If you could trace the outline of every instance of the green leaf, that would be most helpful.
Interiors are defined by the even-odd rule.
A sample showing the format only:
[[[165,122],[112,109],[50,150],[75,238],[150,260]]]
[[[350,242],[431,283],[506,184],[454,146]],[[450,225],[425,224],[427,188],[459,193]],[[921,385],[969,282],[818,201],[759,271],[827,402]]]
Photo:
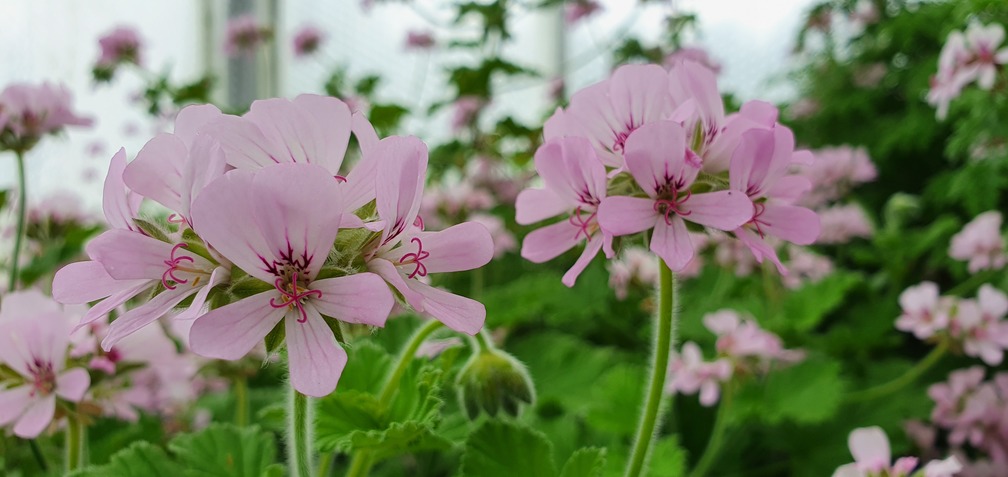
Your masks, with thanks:
[[[170,459],[163,449],[147,442],[141,441],[135,443],[113,455],[109,463],[101,466],[93,466],[78,470],[72,473],[69,477],[105,477],[109,476],[124,477],[179,477],[183,472],[184,468]]]
[[[261,477],[275,461],[276,444],[271,434],[263,432],[256,426],[242,428],[229,424],[215,424],[195,434],[185,434],[175,437],[168,446],[178,457],[179,462],[185,466],[186,470],[184,475],[194,477]]]
[[[643,475],[647,477],[658,477],[681,476],[686,475],[686,453],[679,444],[675,436],[670,436],[658,439],[655,443]],[[625,469],[627,460],[627,448],[617,447],[607,454],[604,462],[605,468],[605,475],[622,475]]]
[[[825,358],[810,357],[805,361],[788,368],[771,371],[764,384],[754,384],[742,389],[737,400],[737,412],[749,412],[768,423],[775,424],[785,421],[808,424],[820,423],[831,418],[836,414],[843,399],[845,386],[840,376],[841,367],[838,362]]]
[[[366,392],[377,395],[384,383],[385,377],[391,368],[393,359],[391,355],[378,345],[368,340],[357,340],[347,347],[349,357],[348,362],[340,378],[337,392],[353,390]]]
[[[542,433],[525,426],[504,421],[488,420],[470,434],[465,445],[465,452],[462,459],[461,475],[468,477],[553,477],[557,475],[552,456],[552,445]]]
[[[330,451],[336,449],[345,451],[351,449],[350,434],[356,431],[382,430],[385,424],[379,402],[376,396],[355,390],[339,390],[318,402],[316,417],[316,446],[323,451]]]
[[[810,331],[818,325],[827,314],[839,306],[843,301],[845,297],[855,286],[863,281],[862,275],[851,273],[838,272],[830,275],[818,282],[808,284],[789,294],[784,304],[783,316],[779,316],[775,323],[767,325],[774,329],[789,328],[802,332]]]
[[[579,449],[565,463],[559,477],[602,477],[606,459],[606,452],[604,448],[598,448],[591,447]]]
[[[591,397],[586,419],[593,428],[618,435],[629,436],[635,432],[644,390],[643,385],[646,381],[645,370],[640,366],[627,364],[613,367],[596,380],[595,384],[591,386],[589,393]]]
[[[610,350],[591,345],[568,335],[547,332],[533,335],[526,339],[508,346],[509,351],[526,365],[536,387],[536,395],[540,406],[553,402],[558,403],[571,412],[578,412],[586,409],[591,406],[590,394],[576,391],[590,389],[595,386],[599,377],[618,363]]]

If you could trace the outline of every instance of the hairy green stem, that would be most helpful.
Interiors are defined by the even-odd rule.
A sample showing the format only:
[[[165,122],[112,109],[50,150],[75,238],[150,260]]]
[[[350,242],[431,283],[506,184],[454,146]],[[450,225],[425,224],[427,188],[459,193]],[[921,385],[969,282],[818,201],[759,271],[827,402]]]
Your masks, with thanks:
[[[72,415],[67,417],[66,438],[66,457],[65,466],[68,474],[84,466],[85,447],[86,441],[85,437],[86,431],[86,427],[77,416]]]
[[[10,257],[10,267],[9,274],[8,291],[14,291],[17,287],[19,275],[19,259],[23,241],[26,218],[26,204],[27,200],[26,187],[26,180],[24,160],[24,156],[22,152],[16,152],[16,159],[18,175],[18,186],[19,194],[16,227],[16,232],[13,251]]]
[[[706,475],[710,469],[719,453],[727,428],[727,414],[730,407],[732,396],[732,391],[727,384],[724,389],[709,439],[706,448],[689,475],[691,477],[702,477]]]
[[[289,402],[290,407],[288,411],[289,429],[288,438],[289,464],[292,477],[311,477],[311,471],[313,467],[312,456],[312,435],[311,428],[312,420],[311,403],[308,397],[291,387],[291,396]]]
[[[239,376],[234,378],[235,411],[235,424],[240,427],[244,427],[248,425],[249,421],[249,409],[248,386],[247,377],[243,376]]]
[[[676,315],[676,288],[675,277],[663,260],[659,259],[659,267],[660,271],[658,292],[659,304],[656,322],[650,381],[647,388],[641,418],[625,473],[625,477],[637,477],[641,475],[658,429],[659,414],[660,414],[670,353],[674,339]]]
[[[947,341],[943,340],[927,355],[916,365],[900,376],[886,383],[870,388],[848,394],[847,399],[850,402],[859,402],[868,401],[886,396],[903,388],[913,382],[940,360],[948,350],[948,345]]]

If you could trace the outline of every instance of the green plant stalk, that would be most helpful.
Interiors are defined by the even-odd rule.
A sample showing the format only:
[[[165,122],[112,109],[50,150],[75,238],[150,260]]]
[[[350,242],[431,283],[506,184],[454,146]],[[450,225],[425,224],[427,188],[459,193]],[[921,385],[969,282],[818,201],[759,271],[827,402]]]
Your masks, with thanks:
[[[16,232],[13,251],[10,257],[10,270],[8,286],[8,291],[14,291],[17,286],[19,274],[19,258],[24,236],[26,217],[26,179],[23,153],[19,151],[15,153],[18,173],[18,186],[19,194],[16,227]]]
[[[330,473],[330,468],[335,456],[335,452],[329,452],[324,455],[320,458],[316,474],[316,477],[328,477]]]
[[[244,427],[248,425],[249,421],[249,409],[248,386],[247,378],[244,376],[239,376],[234,378],[235,410],[235,424],[240,427]]]
[[[676,320],[676,285],[674,275],[663,260],[659,259],[660,272],[658,289],[659,307],[656,322],[652,360],[651,377],[646,390],[642,415],[628,462],[625,477],[637,477],[641,475],[658,429],[659,414],[660,414],[670,353],[674,339]]]
[[[68,474],[77,469],[84,467],[86,438],[85,440],[86,427],[76,416],[72,415],[67,417],[66,438],[66,457],[65,461],[66,471]]]
[[[311,477],[311,471],[313,467],[312,459],[311,404],[308,397],[291,387],[291,396],[289,402],[288,419],[289,423],[288,438],[289,463],[292,477]]]
[[[913,382],[934,365],[942,358],[947,351],[949,346],[947,340],[943,340],[916,365],[900,376],[886,383],[864,390],[850,393],[847,397],[848,402],[859,402],[868,401],[886,396],[903,388]]]
[[[379,394],[379,402],[382,409],[386,409],[391,401],[402,377],[422,343],[435,331],[442,327],[442,322],[435,320],[429,320],[414,333],[399,356],[396,366],[386,380]],[[357,451],[352,455],[350,466],[347,473],[347,477],[362,477],[367,475],[375,462],[367,452]]]
[[[708,443],[702,455],[689,475],[691,477],[702,477],[706,475],[717,457],[724,439],[725,433],[727,429],[727,416],[731,403],[732,391],[728,385],[725,385]]]

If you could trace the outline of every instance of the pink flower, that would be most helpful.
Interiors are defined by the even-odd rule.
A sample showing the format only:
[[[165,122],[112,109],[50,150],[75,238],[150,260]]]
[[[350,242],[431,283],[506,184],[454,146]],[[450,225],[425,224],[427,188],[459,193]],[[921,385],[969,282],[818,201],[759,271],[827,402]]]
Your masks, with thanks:
[[[1005,294],[986,283],[980,289],[976,300],[961,300],[958,305],[952,326],[953,335],[962,339],[964,352],[971,356],[978,356],[989,365],[996,366],[1002,362],[1004,350],[1008,348],[1008,322],[1003,321],[1008,311],[1008,298]]]
[[[596,13],[602,9],[601,5],[595,0],[573,0],[564,3],[564,18],[567,25],[573,25],[581,20],[590,16]]]
[[[971,221],[965,225],[961,231],[952,237],[949,250],[950,257],[959,260],[968,261],[968,269],[972,274],[987,269],[996,270],[1004,267],[1008,259],[1005,254],[1005,243],[1001,233],[1002,217],[999,211],[989,211],[978,215]]]
[[[919,460],[915,457],[902,457],[893,462],[888,438],[883,430],[876,426],[854,429],[850,434],[848,440],[848,446],[856,462],[839,467],[834,473],[832,477],[870,477],[876,475],[885,475],[891,477],[907,477],[917,466]],[[953,456],[943,462],[933,461],[926,466],[930,469],[931,474],[925,473],[926,476],[933,477],[950,476],[961,469],[957,461]]]
[[[637,233],[654,228],[649,248],[661,257],[673,271],[683,270],[694,256],[694,246],[689,237],[684,220],[722,230],[733,230],[753,218],[753,204],[744,193],[730,190],[693,194],[690,188],[700,171],[701,163],[699,157],[686,147],[686,134],[681,125],[671,121],[659,121],[646,124],[637,129],[626,142],[626,165],[636,182],[647,194],[647,198],[623,196],[603,198],[599,207],[599,221],[604,231],[617,236]]]
[[[335,389],[348,356],[331,333],[329,318],[382,327],[395,301],[380,277],[367,273],[318,279],[344,218],[338,186],[327,169],[313,164],[281,164],[252,171],[233,171],[207,186],[193,204],[194,230],[222,255],[250,276],[269,284],[272,288],[213,310],[197,318],[190,331],[190,345],[193,351],[207,357],[230,360],[242,358],[283,319],[285,326],[291,382],[299,392],[316,397],[327,395]]]
[[[666,386],[666,391],[670,393],[680,392],[686,394],[700,393],[699,399],[701,404],[709,407],[716,403],[720,395],[720,383],[728,381],[732,374],[732,367],[729,361],[725,359],[719,359],[712,362],[704,362],[701,350],[695,342],[685,342],[682,347],[682,351],[680,355],[672,357],[669,367],[670,380]]]
[[[408,31],[404,47],[408,50],[428,50],[434,47],[436,43],[433,34],[427,31]]]
[[[703,318],[703,322],[706,328],[718,336],[716,344],[717,351],[733,359],[753,357],[763,359],[775,359],[786,355],[780,338],[774,334],[760,328],[754,321],[741,318],[735,310],[726,309],[707,314]]]
[[[138,33],[134,28],[125,26],[119,26],[103,36],[99,39],[99,44],[101,49],[101,53],[96,66],[105,68],[114,67],[121,63],[128,63],[141,64],[140,50],[142,45],[142,42]]]
[[[70,332],[73,326],[72,318],[67,316],[56,303],[34,290],[11,293],[5,296],[0,314],[0,361],[12,370],[24,381],[20,384],[9,385],[0,392],[0,426],[13,425],[13,431],[17,436],[28,439],[38,436],[53,420],[57,397],[69,401],[76,402],[82,399],[90,384],[90,377],[86,370],[81,368],[65,369]]]
[[[674,106],[669,89],[669,74],[662,68],[656,65],[626,65],[616,69],[611,78],[580,90],[573,95],[566,109],[558,108],[545,124],[543,134],[546,142],[564,136],[579,136],[588,138],[602,162],[608,167],[619,168],[624,167],[623,154],[625,143],[632,132],[644,124],[666,118],[673,112]]]
[[[546,187],[525,189],[518,195],[516,203],[516,221],[520,224],[530,224],[559,215],[568,216],[565,220],[535,230],[525,237],[521,252],[522,257],[537,263],[548,261],[569,250],[584,240],[587,244],[579,259],[565,274],[562,280],[565,285],[572,288],[577,278],[599,251],[605,248],[607,255],[612,253],[611,246],[612,236],[599,228],[598,205],[606,199],[606,172],[602,163],[596,156],[588,140],[578,137],[565,137],[547,141],[535,153],[535,166]]]
[[[468,127],[472,126],[472,123],[476,120],[479,113],[486,105],[486,101],[482,98],[471,96],[464,96],[457,99],[453,106],[453,114],[451,122],[451,127],[454,132],[458,133]]]
[[[855,73],[853,81],[856,86],[864,88],[871,88],[876,87],[885,76],[888,70],[885,64],[880,62],[875,62],[858,69]]]
[[[422,232],[422,221],[417,220],[428,160],[426,145],[414,137],[390,137],[381,141],[378,146],[382,159],[378,166],[378,187],[376,205],[382,234],[368,255],[367,268],[382,277],[403,296],[406,302],[416,311],[439,320],[451,329],[472,335],[482,328],[486,314],[485,308],[481,303],[431,286],[420,281],[431,273],[462,271],[481,267],[493,259],[494,245],[486,226],[475,222],[466,222],[438,232]]]
[[[17,83],[7,86],[0,94],[0,131],[6,136],[0,146],[6,149],[17,150],[29,150],[44,135],[57,133],[68,126],[91,126],[92,119],[80,116],[72,110],[72,97],[70,92],[65,86],[46,83],[38,85]]]
[[[967,28],[965,34],[967,44],[976,60],[976,67],[977,83],[981,89],[988,90],[993,87],[998,69],[996,65],[1002,65],[1008,63],[1008,47],[998,50],[1005,36],[1004,28],[999,24],[991,24],[985,27],[974,21]]]
[[[698,47],[683,47],[666,56],[663,62],[666,67],[671,67],[680,62],[685,61],[691,61],[702,65],[716,74],[721,72],[721,65],[711,57],[705,49]]]
[[[753,128],[743,133],[732,157],[729,179],[732,189],[742,192],[753,202],[754,212],[746,223],[734,230],[736,237],[748,246],[759,263],[768,257],[783,275],[786,271],[773,248],[764,241],[766,234],[800,245],[808,245],[815,241],[820,231],[819,217],[812,210],[790,204],[798,191],[808,190],[808,182],[805,178],[786,175],[793,162],[794,139],[790,130],[783,126],[776,126],[771,129]]]
[[[815,243],[822,244],[838,244],[847,243],[856,238],[870,238],[873,234],[873,228],[863,209],[856,205],[843,205],[822,209],[817,212],[821,225],[822,231]]]
[[[653,289],[658,284],[659,272],[658,265],[652,254],[644,248],[632,247],[622,250],[619,257],[606,263],[610,273],[609,285],[614,289],[617,298],[623,301],[627,296],[629,286],[634,283],[644,286],[649,289]]]
[[[954,303],[950,300],[940,300],[938,286],[931,282],[924,282],[916,286],[911,287],[902,292],[899,298],[899,302],[902,309],[902,313],[895,323],[896,328],[902,331],[911,332],[919,339],[924,340],[930,338],[936,333],[945,330],[949,325],[951,309]]]
[[[787,265],[789,272],[787,276],[782,276],[782,281],[785,286],[792,289],[796,289],[806,282],[816,283],[832,273],[834,267],[832,262],[826,257],[811,252],[806,248],[794,246],[788,247],[788,255],[789,259]]]
[[[311,25],[305,25],[296,33],[293,39],[293,49],[295,57],[301,57],[309,55],[317,51],[325,38],[323,32],[317,28]]]
[[[843,197],[853,186],[872,181],[877,177],[877,170],[864,149],[847,146],[840,146],[811,151],[814,157],[810,164],[798,167],[799,173],[808,178],[812,185],[811,191],[803,196],[800,203],[808,207],[817,207],[828,202]]]
[[[272,31],[268,26],[261,24],[254,14],[249,13],[232,18],[228,21],[225,34],[224,51],[230,57],[241,55],[252,56],[272,35]]]
[[[868,25],[876,23],[879,19],[879,12],[874,0],[858,0],[849,16],[849,19],[855,29],[861,29]]]

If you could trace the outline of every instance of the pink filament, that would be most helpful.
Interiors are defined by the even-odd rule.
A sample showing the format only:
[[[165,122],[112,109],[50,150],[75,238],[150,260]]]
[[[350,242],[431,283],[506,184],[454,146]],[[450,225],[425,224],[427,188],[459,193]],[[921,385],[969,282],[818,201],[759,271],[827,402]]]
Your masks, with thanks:
[[[753,217],[750,221],[755,227],[757,231],[761,238],[765,238],[765,234],[760,225],[770,225],[770,224],[758,219],[764,213],[765,209],[765,205],[761,203],[754,203],[755,213]]]
[[[410,260],[415,264],[415,269],[409,274],[408,278],[412,279],[418,275],[422,277],[427,276],[427,267],[421,262],[430,256],[430,253],[422,249],[423,245],[419,237],[413,237],[410,242],[413,243],[415,242],[418,246],[417,252],[404,254],[398,263],[403,264]]]
[[[347,178],[343,176],[339,175],[335,175],[334,178],[337,182],[342,183],[343,183],[347,182]]]
[[[681,205],[687,201],[691,196],[691,191],[687,191],[684,197],[680,199],[678,196],[678,189],[673,188],[672,193],[673,195],[671,199],[656,199],[654,206],[654,210],[657,212],[663,212],[666,224],[671,225],[671,219],[670,214],[674,213],[677,215],[685,217],[691,214],[691,211],[683,211],[680,209]]]
[[[162,283],[165,288],[169,290],[174,290],[177,284],[183,284],[188,283],[188,279],[181,279],[175,276],[175,272],[180,266],[180,262],[185,261],[192,263],[195,260],[191,257],[184,255],[178,257],[174,256],[179,248],[186,248],[189,246],[184,243],[178,243],[173,248],[171,252],[170,259],[163,262],[169,267],[162,275]],[[174,282],[175,284],[171,284],[167,283],[169,279]]]
[[[280,303],[276,303],[276,298],[271,298],[269,304],[274,308],[281,308],[293,306],[297,308],[301,316],[297,321],[304,324],[307,320],[307,314],[303,306],[302,300],[308,297],[313,297],[319,300],[322,296],[322,291],[311,289],[303,290],[299,290],[297,286],[297,271],[292,276],[290,284],[290,290],[284,287],[283,279],[279,277],[276,279],[274,284],[276,288],[284,297],[284,301]]]
[[[579,228],[574,238],[577,241],[582,233],[585,235],[586,239],[591,240],[591,234],[588,229],[597,214],[597,211],[593,211],[587,218],[581,216],[582,211],[581,207],[578,207],[573,215],[570,216],[569,221],[570,223]]]

